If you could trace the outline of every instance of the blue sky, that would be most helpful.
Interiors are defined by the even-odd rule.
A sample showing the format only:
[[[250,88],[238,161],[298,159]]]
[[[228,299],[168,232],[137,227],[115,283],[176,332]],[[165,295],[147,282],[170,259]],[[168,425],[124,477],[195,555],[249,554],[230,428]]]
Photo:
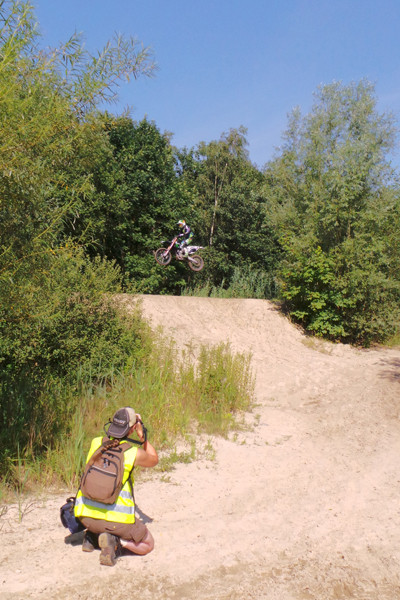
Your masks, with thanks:
[[[159,129],[173,133],[172,142],[180,148],[219,138],[222,132],[242,125],[247,127],[250,159],[260,167],[272,158],[287,124],[287,115],[297,105],[305,114],[311,109],[314,93],[319,85],[339,81],[347,83],[365,78],[375,84],[379,110],[393,112],[400,120],[400,0],[112,0],[69,0],[63,3],[52,0],[33,0],[45,45],[55,45],[68,39],[74,31],[83,32],[86,46],[92,53],[102,48],[115,32],[135,36],[146,46],[152,46],[159,69],[154,79],[142,78],[123,85],[119,91],[119,103],[109,106],[112,113],[119,114],[128,106],[132,108],[132,119],[139,120],[145,116],[156,123]]]

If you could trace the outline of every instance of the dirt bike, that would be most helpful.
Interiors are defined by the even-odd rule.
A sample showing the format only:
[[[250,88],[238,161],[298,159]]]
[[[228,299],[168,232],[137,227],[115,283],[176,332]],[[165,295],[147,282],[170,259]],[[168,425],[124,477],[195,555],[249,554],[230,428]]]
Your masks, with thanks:
[[[195,253],[204,247],[198,246],[187,246],[181,249],[178,242],[178,238],[176,235],[170,242],[166,241],[161,242],[169,245],[165,248],[159,248],[154,253],[155,259],[160,265],[167,266],[171,261],[173,252],[176,259],[182,261],[187,260],[190,268],[194,271],[201,271],[204,266],[203,258]]]

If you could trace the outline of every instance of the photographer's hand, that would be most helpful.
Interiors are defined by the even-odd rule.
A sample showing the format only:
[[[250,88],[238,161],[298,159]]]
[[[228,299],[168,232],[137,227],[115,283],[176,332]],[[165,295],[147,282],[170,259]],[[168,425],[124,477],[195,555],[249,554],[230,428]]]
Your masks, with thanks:
[[[136,422],[134,428],[138,436],[140,441],[143,442],[145,439],[144,433],[143,424],[140,414],[136,414]]]

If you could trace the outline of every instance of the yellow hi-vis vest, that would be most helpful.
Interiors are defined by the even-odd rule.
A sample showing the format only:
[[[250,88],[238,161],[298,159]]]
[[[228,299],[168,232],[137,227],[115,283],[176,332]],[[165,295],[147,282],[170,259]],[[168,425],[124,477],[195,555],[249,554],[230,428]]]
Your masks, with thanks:
[[[133,495],[133,478],[131,475],[132,489],[129,479],[129,475],[133,468],[138,448],[136,445],[124,452],[124,466],[123,485],[119,496],[114,504],[106,504],[92,500],[84,496],[79,488],[75,502],[74,513],[77,518],[82,517],[89,517],[97,519],[102,519],[111,522],[130,524],[135,522],[135,507]],[[103,437],[93,438],[86,462],[88,462],[93,453],[101,446]],[[120,443],[125,442],[122,439]]]

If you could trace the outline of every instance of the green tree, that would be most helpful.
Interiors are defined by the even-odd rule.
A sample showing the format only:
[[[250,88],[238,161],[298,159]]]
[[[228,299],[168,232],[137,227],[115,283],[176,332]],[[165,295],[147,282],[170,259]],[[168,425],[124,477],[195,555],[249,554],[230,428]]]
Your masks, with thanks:
[[[163,239],[171,237],[176,228],[176,222],[188,204],[184,188],[180,183],[175,168],[176,161],[168,134],[161,134],[155,123],[145,120],[136,123],[128,116],[116,118],[106,113],[98,118],[107,136],[107,142],[102,145],[98,139],[92,146],[89,170],[93,187],[91,194],[82,196],[75,216],[66,223],[65,234],[87,245],[90,256],[100,255],[115,260],[121,269],[127,286],[133,285],[136,290],[144,292],[178,292],[185,281],[185,270],[182,265],[172,264],[166,269],[159,268],[152,253],[161,245]]]
[[[29,264],[28,258],[35,260],[49,252],[62,226],[62,220],[73,211],[76,201],[91,189],[91,174],[82,169],[79,177],[68,177],[71,167],[87,154],[85,146],[91,118],[88,112],[96,103],[108,98],[121,78],[151,73],[153,66],[147,49],[138,50],[134,41],[118,38],[116,45],[108,44],[96,58],[86,52],[75,37],[62,47],[45,52],[38,48],[39,41],[35,19],[30,3],[14,0],[2,2],[0,8],[0,71],[2,76],[0,86],[0,146],[0,276],[6,282],[24,263]]]
[[[217,285],[229,286],[235,273],[236,278],[239,271],[246,272],[251,269],[272,273],[276,265],[279,252],[274,233],[266,219],[265,202],[262,193],[263,174],[249,161],[247,147],[246,128],[240,127],[222,135],[219,141],[213,141],[207,144],[203,142],[192,152],[185,151],[179,155],[180,175],[188,189],[192,191],[194,217],[193,222],[200,236],[200,241],[209,246],[205,270],[198,279]]]
[[[94,147],[108,144],[108,138],[98,125],[93,109],[97,103],[110,99],[121,78],[149,74],[153,67],[148,51],[139,48],[134,41],[118,38],[95,57],[89,55],[75,36],[59,49],[41,50],[35,17],[30,3],[16,0],[0,2],[0,327],[0,426],[5,435],[0,442],[1,452],[15,451],[18,441],[24,446],[27,441],[20,433],[28,430],[31,442],[49,413],[41,398],[51,382],[61,389],[67,370],[69,379],[76,375],[77,361],[82,365],[90,362],[95,366],[92,373],[95,378],[103,368],[110,368],[110,355],[117,356],[112,340],[121,333],[115,312],[104,298],[104,293],[118,288],[120,276],[113,266],[97,262],[93,264],[80,256],[79,260],[70,255],[76,278],[68,278],[65,258],[70,252],[68,241],[63,237],[64,223],[75,218],[81,201],[93,192],[92,171],[85,168],[95,154]],[[83,289],[78,294],[76,280],[80,275]],[[102,366],[97,359],[100,353],[107,361]],[[85,347],[79,346],[79,338],[86,340]],[[107,286],[101,283],[107,271]],[[102,322],[104,318],[112,324],[110,328]],[[85,273],[90,275],[85,289]]]
[[[383,339],[393,332],[399,317],[399,283],[398,260],[399,204],[398,181],[387,157],[397,137],[393,116],[377,113],[374,86],[364,80],[347,86],[337,83],[322,87],[318,91],[312,112],[303,119],[297,109],[292,113],[280,155],[268,165],[265,174],[265,195],[271,202],[270,219],[275,223],[285,255],[280,270],[282,296],[291,314],[313,332],[336,339],[367,344]]]

